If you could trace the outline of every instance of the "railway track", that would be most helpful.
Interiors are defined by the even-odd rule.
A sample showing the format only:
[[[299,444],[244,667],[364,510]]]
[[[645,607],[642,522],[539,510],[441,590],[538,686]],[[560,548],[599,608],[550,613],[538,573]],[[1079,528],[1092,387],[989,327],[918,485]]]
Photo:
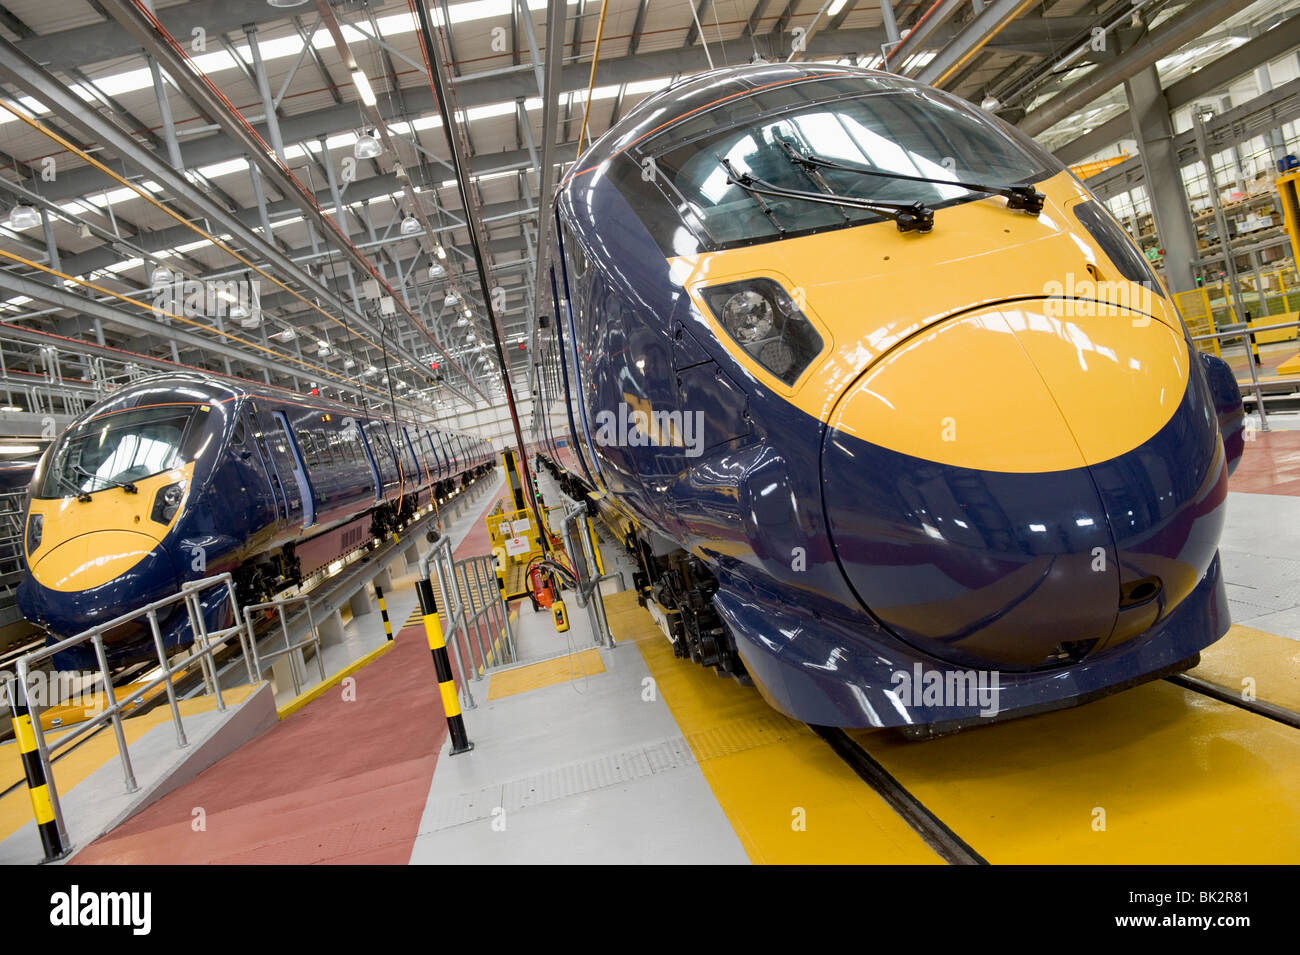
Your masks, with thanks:
[[[880,799],[884,800],[945,863],[963,865],[986,865],[990,862],[978,847],[989,838],[983,826],[975,826],[963,836],[966,826],[949,810],[950,798],[935,799],[906,782],[906,776],[887,767],[893,747],[882,739],[880,731],[847,731],[836,728],[809,726],[828,746]],[[1300,713],[1267,700],[1244,699],[1240,693],[1193,675],[1179,673],[1159,680],[1189,694],[1192,707],[1206,700],[1228,705],[1259,719],[1250,727],[1263,735],[1274,735],[1278,723],[1290,730],[1300,729]],[[941,746],[950,752],[960,748],[986,729],[974,728],[969,732],[924,741],[908,740],[900,745],[911,748],[932,749],[937,760],[942,761]],[[1117,803],[1133,794],[1105,795],[1108,788],[1115,792],[1133,787],[1133,780],[1107,780],[1100,783],[1090,797],[1093,801]],[[1228,816],[1248,810],[1243,806],[1234,806],[1228,794],[1222,810]],[[989,814],[1005,811],[1005,807],[989,806]],[[1004,726],[1015,733],[1017,721],[1011,721]],[[1158,777],[1158,766],[1152,765],[1149,770]],[[1300,743],[1300,737],[1292,737],[1292,743]],[[1044,778],[1045,787],[1053,783]],[[877,759],[883,750],[886,758]]]

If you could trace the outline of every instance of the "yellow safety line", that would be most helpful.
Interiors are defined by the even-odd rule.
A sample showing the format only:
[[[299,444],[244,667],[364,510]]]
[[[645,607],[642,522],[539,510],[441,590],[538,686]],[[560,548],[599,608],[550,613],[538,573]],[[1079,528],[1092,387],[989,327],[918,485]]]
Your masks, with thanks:
[[[576,679],[606,672],[606,668],[598,650],[592,648],[500,672],[491,676],[487,700],[491,702],[509,696],[570,682]],[[574,673],[576,660],[578,672]]]
[[[385,643],[332,675],[324,682],[310,690],[304,692],[277,709],[277,716],[281,721],[323,694],[346,678],[394,648],[396,642],[386,641]]]

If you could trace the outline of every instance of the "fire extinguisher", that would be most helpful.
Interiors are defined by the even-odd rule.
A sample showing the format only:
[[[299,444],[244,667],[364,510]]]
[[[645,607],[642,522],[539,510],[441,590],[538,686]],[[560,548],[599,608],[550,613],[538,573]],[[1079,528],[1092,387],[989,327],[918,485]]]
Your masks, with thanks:
[[[539,607],[549,609],[554,601],[554,591],[550,573],[540,565],[536,564],[529,568],[529,579],[531,591],[531,598],[535,609]]]

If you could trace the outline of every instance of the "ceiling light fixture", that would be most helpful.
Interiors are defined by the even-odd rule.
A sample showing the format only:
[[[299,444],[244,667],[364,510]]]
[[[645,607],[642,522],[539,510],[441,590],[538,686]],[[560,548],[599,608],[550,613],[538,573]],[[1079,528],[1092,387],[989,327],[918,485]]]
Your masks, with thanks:
[[[287,328],[279,332],[272,334],[270,337],[283,342],[287,342],[295,340],[297,336],[296,330],[292,328]]]
[[[167,268],[163,266],[158,266],[151,272],[151,284],[155,289],[169,285],[173,279],[173,273]]]
[[[267,0],[268,5],[274,8],[291,8],[305,4],[309,0]]]
[[[428,274],[430,279],[434,280],[443,275],[445,271],[442,265],[434,264],[429,267]]]
[[[991,112],[999,108],[1001,104],[997,98],[991,94],[987,94],[983,99],[980,104],[981,109]]]
[[[435,253],[437,257],[441,260],[445,260],[447,257],[447,253],[445,249],[442,245],[438,245],[435,249]]]
[[[408,215],[403,217],[399,230],[400,234],[408,236],[417,234],[423,231],[422,227],[418,219],[413,215]]]
[[[29,205],[20,203],[14,206],[9,216],[8,224],[10,229],[17,230],[27,229],[40,225],[40,217],[35,208]]]
[[[366,105],[372,107],[376,105],[377,101],[375,94],[367,76],[362,70],[358,69],[352,71],[351,75],[353,83],[359,94],[361,101]]]
[[[361,132],[354,145],[354,157],[359,160],[374,159],[383,153],[383,147],[376,135],[375,129]]]

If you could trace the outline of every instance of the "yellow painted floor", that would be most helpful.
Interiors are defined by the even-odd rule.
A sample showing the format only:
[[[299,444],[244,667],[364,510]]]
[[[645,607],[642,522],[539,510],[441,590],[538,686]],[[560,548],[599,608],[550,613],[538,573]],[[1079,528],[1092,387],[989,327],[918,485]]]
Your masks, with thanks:
[[[1225,637],[1202,652],[1201,661],[1189,674],[1238,693],[1249,692],[1256,698],[1300,713],[1300,642],[1263,631],[1234,624]]]
[[[606,672],[606,668],[597,649],[583,651],[491,674],[488,701],[490,701]]]
[[[850,731],[852,737],[954,832],[991,863],[1300,863],[1300,731],[1160,680],[1074,709],[987,726],[929,742],[910,742],[891,731]],[[726,814],[754,862],[939,862],[937,855],[809,730],[768,708],[757,692],[673,656],[671,647],[630,592],[606,599],[610,624],[619,640],[635,640]],[[1239,688],[1242,676],[1255,675],[1260,698],[1293,708],[1296,704],[1297,643],[1247,628],[1238,628],[1206,654],[1195,675]],[[790,823],[803,809],[808,830],[800,833]]]
[[[674,656],[670,644],[630,590],[604,598],[610,627],[617,640],[635,642],[655,680],[657,688],[698,759],[704,775],[752,861],[759,863],[942,863],[941,859],[807,727],[790,721],[767,706],[756,691]]]
[[[990,863],[1300,863],[1300,731],[1160,680],[1075,708],[982,727],[932,741],[908,742],[887,731],[851,731],[851,735],[905,787]]]
[[[118,760],[116,738],[110,727],[106,725],[72,750],[56,755],[52,769],[58,792],[65,793],[109,761]],[[32,818],[32,807],[24,782],[0,798],[0,840],[9,837]],[[145,714],[124,720],[124,732],[129,745],[155,727],[171,721],[171,708],[161,704]],[[21,758],[14,741],[0,746],[0,778],[11,782],[24,780]],[[215,697],[207,695],[178,702],[182,718],[215,709]],[[224,691],[223,698],[229,706],[240,703],[258,688],[259,684]]]

